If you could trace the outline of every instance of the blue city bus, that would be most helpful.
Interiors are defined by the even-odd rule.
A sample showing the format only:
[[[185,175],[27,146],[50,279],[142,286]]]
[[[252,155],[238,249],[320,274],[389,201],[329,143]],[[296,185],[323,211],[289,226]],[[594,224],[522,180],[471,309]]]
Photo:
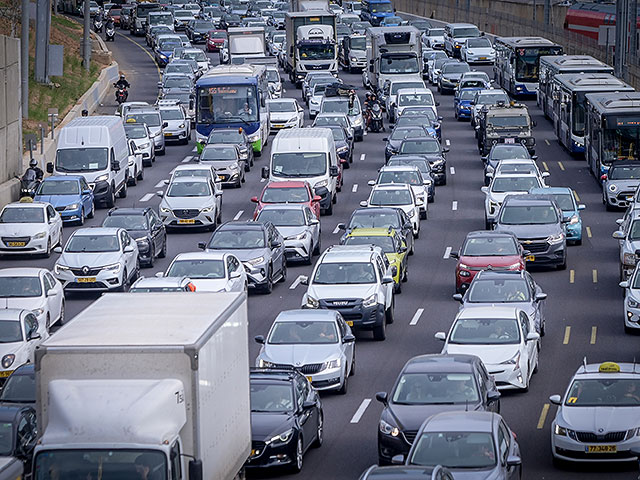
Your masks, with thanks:
[[[612,164],[617,161],[631,160],[640,161],[640,92],[614,92],[612,93],[595,93],[587,94],[585,141],[585,156],[590,170],[598,180],[602,180],[602,175],[606,174]]]
[[[536,95],[539,81],[539,61],[541,56],[558,55],[563,54],[563,47],[541,37],[497,37],[493,45],[496,51],[496,60],[494,66],[494,76],[496,83],[512,95]]]
[[[213,68],[198,80],[196,84],[196,134],[198,142],[206,139],[213,128],[243,128],[252,143],[255,155],[259,156],[268,140],[269,130],[269,118],[267,102],[269,89],[266,73],[266,65],[223,65]]]

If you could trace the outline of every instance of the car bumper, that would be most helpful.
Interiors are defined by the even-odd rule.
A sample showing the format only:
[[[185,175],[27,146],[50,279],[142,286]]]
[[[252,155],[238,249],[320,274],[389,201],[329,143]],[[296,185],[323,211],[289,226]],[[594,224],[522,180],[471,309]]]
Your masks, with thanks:
[[[533,260],[527,259],[527,266],[536,265],[558,265],[563,264],[566,260],[566,244],[565,242],[555,245],[548,245],[547,250],[542,252],[537,252],[531,253]],[[522,243],[523,248],[527,250],[527,243]]]
[[[486,364],[487,371],[495,378],[496,385],[499,390],[517,389],[521,389],[525,388],[527,380],[524,374],[520,368],[515,368],[515,365],[508,365],[500,364],[498,365]]]
[[[465,119],[470,119],[471,117],[471,113],[470,109],[466,108],[456,108],[457,112],[458,118]]]
[[[310,259],[311,241],[307,235],[307,239],[301,240],[292,240],[285,239],[284,242],[285,254],[287,261],[300,261]]]
[[[287,444],[275,446],[269,445],[265,445],[265,442],[259,441],[253,441],[251,454],[245,465],[246,469],[265,468],[280,467],[289,465],[295,462],[296,455],[295,451],[296,447],[295,437],[292,437]]]
[[[240,170],[236,171],[222,170],[217,170],[216,173],[221,180],[221,184],[228,186],[240,186],[242,178]]]
[[[575,224],[567,224],[566,231],[566,235],[567,241],[575,242],[582,240],[582,222],[580,221]]]
[[[165,129],[164,133],[165,141],[181,141],[187,139],[188,139],[187,129],[185,127],[184,129],[178,130],[174,130],[168,131]]]
[[[37,239],[26,237],[16,237],[8,238],[7,241],[0,241],[0,255],[14,255],[37,254],[46,253],[48,239],[46,235],[45,238]],[[10,246],[6,243],[11,242],[18,244],[24,243],[24,245],[16,246]]]
[[[253,288],[260,287],[267,284],[268,279],[266,274],[267,270],[266,264],[259,265],[253,266],[247,263],[243,263],[245,270],[248,282],[248,287]]]
[[[467,290],[478,271],[473,270],[468,270],[464,269],[456,272],[456,291],[460,293],[464,292]],[[464,276],[460,274],[463,272],[467,272]]]
[[[94,276],[78,277],[74,275],[71,271],[62,271],[53,275],[62,283],[64,290],[92,290],[105,291],[117,288],[122,285],[122,269],[118,272],[114,272],[106,270],[102,270]]]
[[[164,148],[165,144],[164,135],[160,134],[156,136],[152,138],[152,139],[154,146],[155,151],[161,150]]]
[[[494,63],[495,61],[495,55],[476,55],[470,56],[472,55],[467,54],[466,58],[468,63]]]
[[[60,215],[63,222],[72,222],[81,220],[81,214],[82,210],[83,209],[79,208],[75,210],[66,210],[57,212],[60,214]]]
[[[296,123],[290,122],[270,122],[269,127],[270,125],[270,131],[272,132],[284,129],[293,128],[297,127]]]
[[[189,218],[181,218],[177,216],[172,212],[160,212],[161,220],[165,226],[169,227],[192,228],[214,225],[215,223],[215,210],[208,212],[200,212],[199,214]]]
[[[634,193],[632,192],[622,193],[616,190],[616,192],[610,192],[609,188],[605,188],[605,192],[606,200],[607,204],[611,206],[623,209],[627,208],[629,204],[633,202]]]
[[[602,443],[585,443],[579,442],[567,436],[554,435],[554,425],[552,425],[551,441],[552,447],[552,453],[555,458],[562,460],[573,462],[593,463],[598,462],[619,462],[636,461],[637,457],[631,453],[630,449],[640,447],[640,441],[636,440],[631,440],[607,443],[606,445],[615,446],[616,451],[608,453],[587,453],[588,447],[595,445],[602,445]]]
[[[379,304],[369,307],[363,307],[361,303],[351,306],[341,307],[329,306],[324,302],[320,300],[320,308],[339,311],[349,326],[353,329],[359,329],[366,330],[382,324],[384,322],[385,312],[384,305]]]

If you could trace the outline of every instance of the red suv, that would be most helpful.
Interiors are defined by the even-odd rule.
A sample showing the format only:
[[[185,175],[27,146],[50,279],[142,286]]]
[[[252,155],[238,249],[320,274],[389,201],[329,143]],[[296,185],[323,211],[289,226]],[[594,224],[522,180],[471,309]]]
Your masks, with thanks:
[[[313,211],[317,218],[320,218],[320,203],[321,197],[313,194],[311,187],[306,181],[281,181],[277,182],[269,182],[264,188],[260,197],[252,197],[251,201],[257,204],[253,216],[254,220],[265,204],[303,203],[307,205]]]
[[[207,52],[215,52],[219,51],[222,46],[227,38],[227,32],[224,30],[210,30],[207,35],[207,39],[206,46]]]

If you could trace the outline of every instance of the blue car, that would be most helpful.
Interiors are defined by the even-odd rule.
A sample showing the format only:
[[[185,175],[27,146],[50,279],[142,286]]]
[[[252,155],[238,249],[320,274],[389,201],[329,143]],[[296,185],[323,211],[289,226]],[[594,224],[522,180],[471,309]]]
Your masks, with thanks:
[[[95,212],[94,197],[93,191],[87,183],[83,176],[77,175],[62,175],[60,176],[52,176],[45,178],[39,187],[34,198],[35,201],[46,202],[50,203],[60,215],[64,223],[75,222],[80,225],[84,224],[85,218],[93,218]]]
[[[569,220],[566,224],[566,237],[567,243],[578,245],[582,244],[582,223],[580,211],[587,207],[582,204],[577,204],[574,191],[568,187],[549,187],[545,188],[535,188],[530,190],[530,194],[552,195],[563,213],[563,218]]]
[[[473,100],[476,94],[480,89],[476,88],[464,88],[455,92],[454,101],[454,115],[457,120],[462,120],[471,119],[471,111],[472,107],[471,103]]]

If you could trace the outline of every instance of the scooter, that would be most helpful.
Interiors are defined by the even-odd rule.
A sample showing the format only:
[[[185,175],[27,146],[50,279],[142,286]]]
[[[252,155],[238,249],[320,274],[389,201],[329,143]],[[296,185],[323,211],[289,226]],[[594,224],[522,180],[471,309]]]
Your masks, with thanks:
[[[99,31],[101,34],[103,27],[103,21],[101,20],[96,18],[95,20],[94,18],[94,31],[98,33]]]
[[[369,121],[368,128],[370,132],[377,133],[384,130],[383,120],[382,115],[382,111],[379,105],[376,102],[370,110],[369,117],[370,115]]]
[[[112,43],[115,39],[115,28],[113,25],[110,27],[105,28],[105,41],[112,41]]]
[[[33,198],[42,180],[37,179],[34,171],[30,169],[25,172],[25,173],[20,179],[20,197],[29,197]]]
[[[121,86],[116,86],[118,85],[114,83],[114,87],[116,87],[115,98],[117,103],[120,104],[125,103],[128,97],[128,92],[126,88]]]

